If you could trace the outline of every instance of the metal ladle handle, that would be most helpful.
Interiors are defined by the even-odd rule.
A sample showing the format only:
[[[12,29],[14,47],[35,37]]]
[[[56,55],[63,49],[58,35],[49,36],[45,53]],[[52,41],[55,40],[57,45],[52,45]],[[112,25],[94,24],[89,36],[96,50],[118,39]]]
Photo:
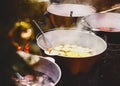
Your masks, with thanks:
[[[15,73],[18,78],[22,80],[25,78],[21,75],[21,74],[17,72],[18,73]]]
[[[45,45],[45,48],[48,49],[49,47],[48,48],[48,43],[51,44],[45,36],[44,32],[43,31],[34,19],[33,21],[38,28],[42,34]]]
[[[88,23],[84,17],[83,17],[81,22],[83,26],[84,25],[86,28],[87,26],[86,30],[95,34],[97,33],[93,30],[95,30],[94,27],[93,27]]]
[[[104,11],[98,12],[100,13],[104,13],[109,12],[115,10],[120,9],[120,6],[119,6],[112,8]]]

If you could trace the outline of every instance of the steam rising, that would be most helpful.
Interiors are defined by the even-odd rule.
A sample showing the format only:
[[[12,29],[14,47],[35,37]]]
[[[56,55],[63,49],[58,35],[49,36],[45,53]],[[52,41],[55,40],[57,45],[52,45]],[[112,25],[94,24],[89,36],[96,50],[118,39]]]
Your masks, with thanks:
[[[60,3],[65,3],[63,4],[67,3],[66,4],[68,3],[75,4],[86,4],[91,5],[92,0],[61,0]]]

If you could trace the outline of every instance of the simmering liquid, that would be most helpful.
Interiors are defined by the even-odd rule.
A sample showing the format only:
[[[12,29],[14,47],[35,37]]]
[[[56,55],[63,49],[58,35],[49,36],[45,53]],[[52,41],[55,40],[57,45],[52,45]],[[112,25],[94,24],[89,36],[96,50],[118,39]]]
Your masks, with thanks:
[[[67,45],[62,45],[56,46],[51,49],[48,50],[48,53],[51,55],[57,55],[71,57],[85,57],[93,55],[93,53],[92,49],[89,48],[76,45],[75,45],[65,44]]]
[[[120,32],[120,29],[111,28],[107,27],[99,27],[101,28],[97,28],[102,31],[113,32]]]

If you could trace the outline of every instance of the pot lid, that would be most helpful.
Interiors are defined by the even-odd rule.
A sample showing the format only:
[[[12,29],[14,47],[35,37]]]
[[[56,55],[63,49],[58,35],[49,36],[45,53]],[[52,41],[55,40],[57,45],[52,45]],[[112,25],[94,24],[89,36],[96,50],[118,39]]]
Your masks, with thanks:
[[[71,17],[69,16],[76,17],[86,16],[96,12],[95,8],[89,5],[75,4],[50,4],[52,5],[48,6],[47,11],[53,14],[61,16],[64,16]]]

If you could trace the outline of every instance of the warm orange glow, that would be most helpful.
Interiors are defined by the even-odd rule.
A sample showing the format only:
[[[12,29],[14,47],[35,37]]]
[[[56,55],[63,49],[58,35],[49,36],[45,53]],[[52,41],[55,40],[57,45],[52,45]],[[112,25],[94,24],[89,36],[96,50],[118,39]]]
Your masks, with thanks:
[[[21,46],[17,46],[17,50],[22,50],[22,47]]]
[[[31,44],[27,43],[24,48],[24,52],[29,53],[30,45]]]

